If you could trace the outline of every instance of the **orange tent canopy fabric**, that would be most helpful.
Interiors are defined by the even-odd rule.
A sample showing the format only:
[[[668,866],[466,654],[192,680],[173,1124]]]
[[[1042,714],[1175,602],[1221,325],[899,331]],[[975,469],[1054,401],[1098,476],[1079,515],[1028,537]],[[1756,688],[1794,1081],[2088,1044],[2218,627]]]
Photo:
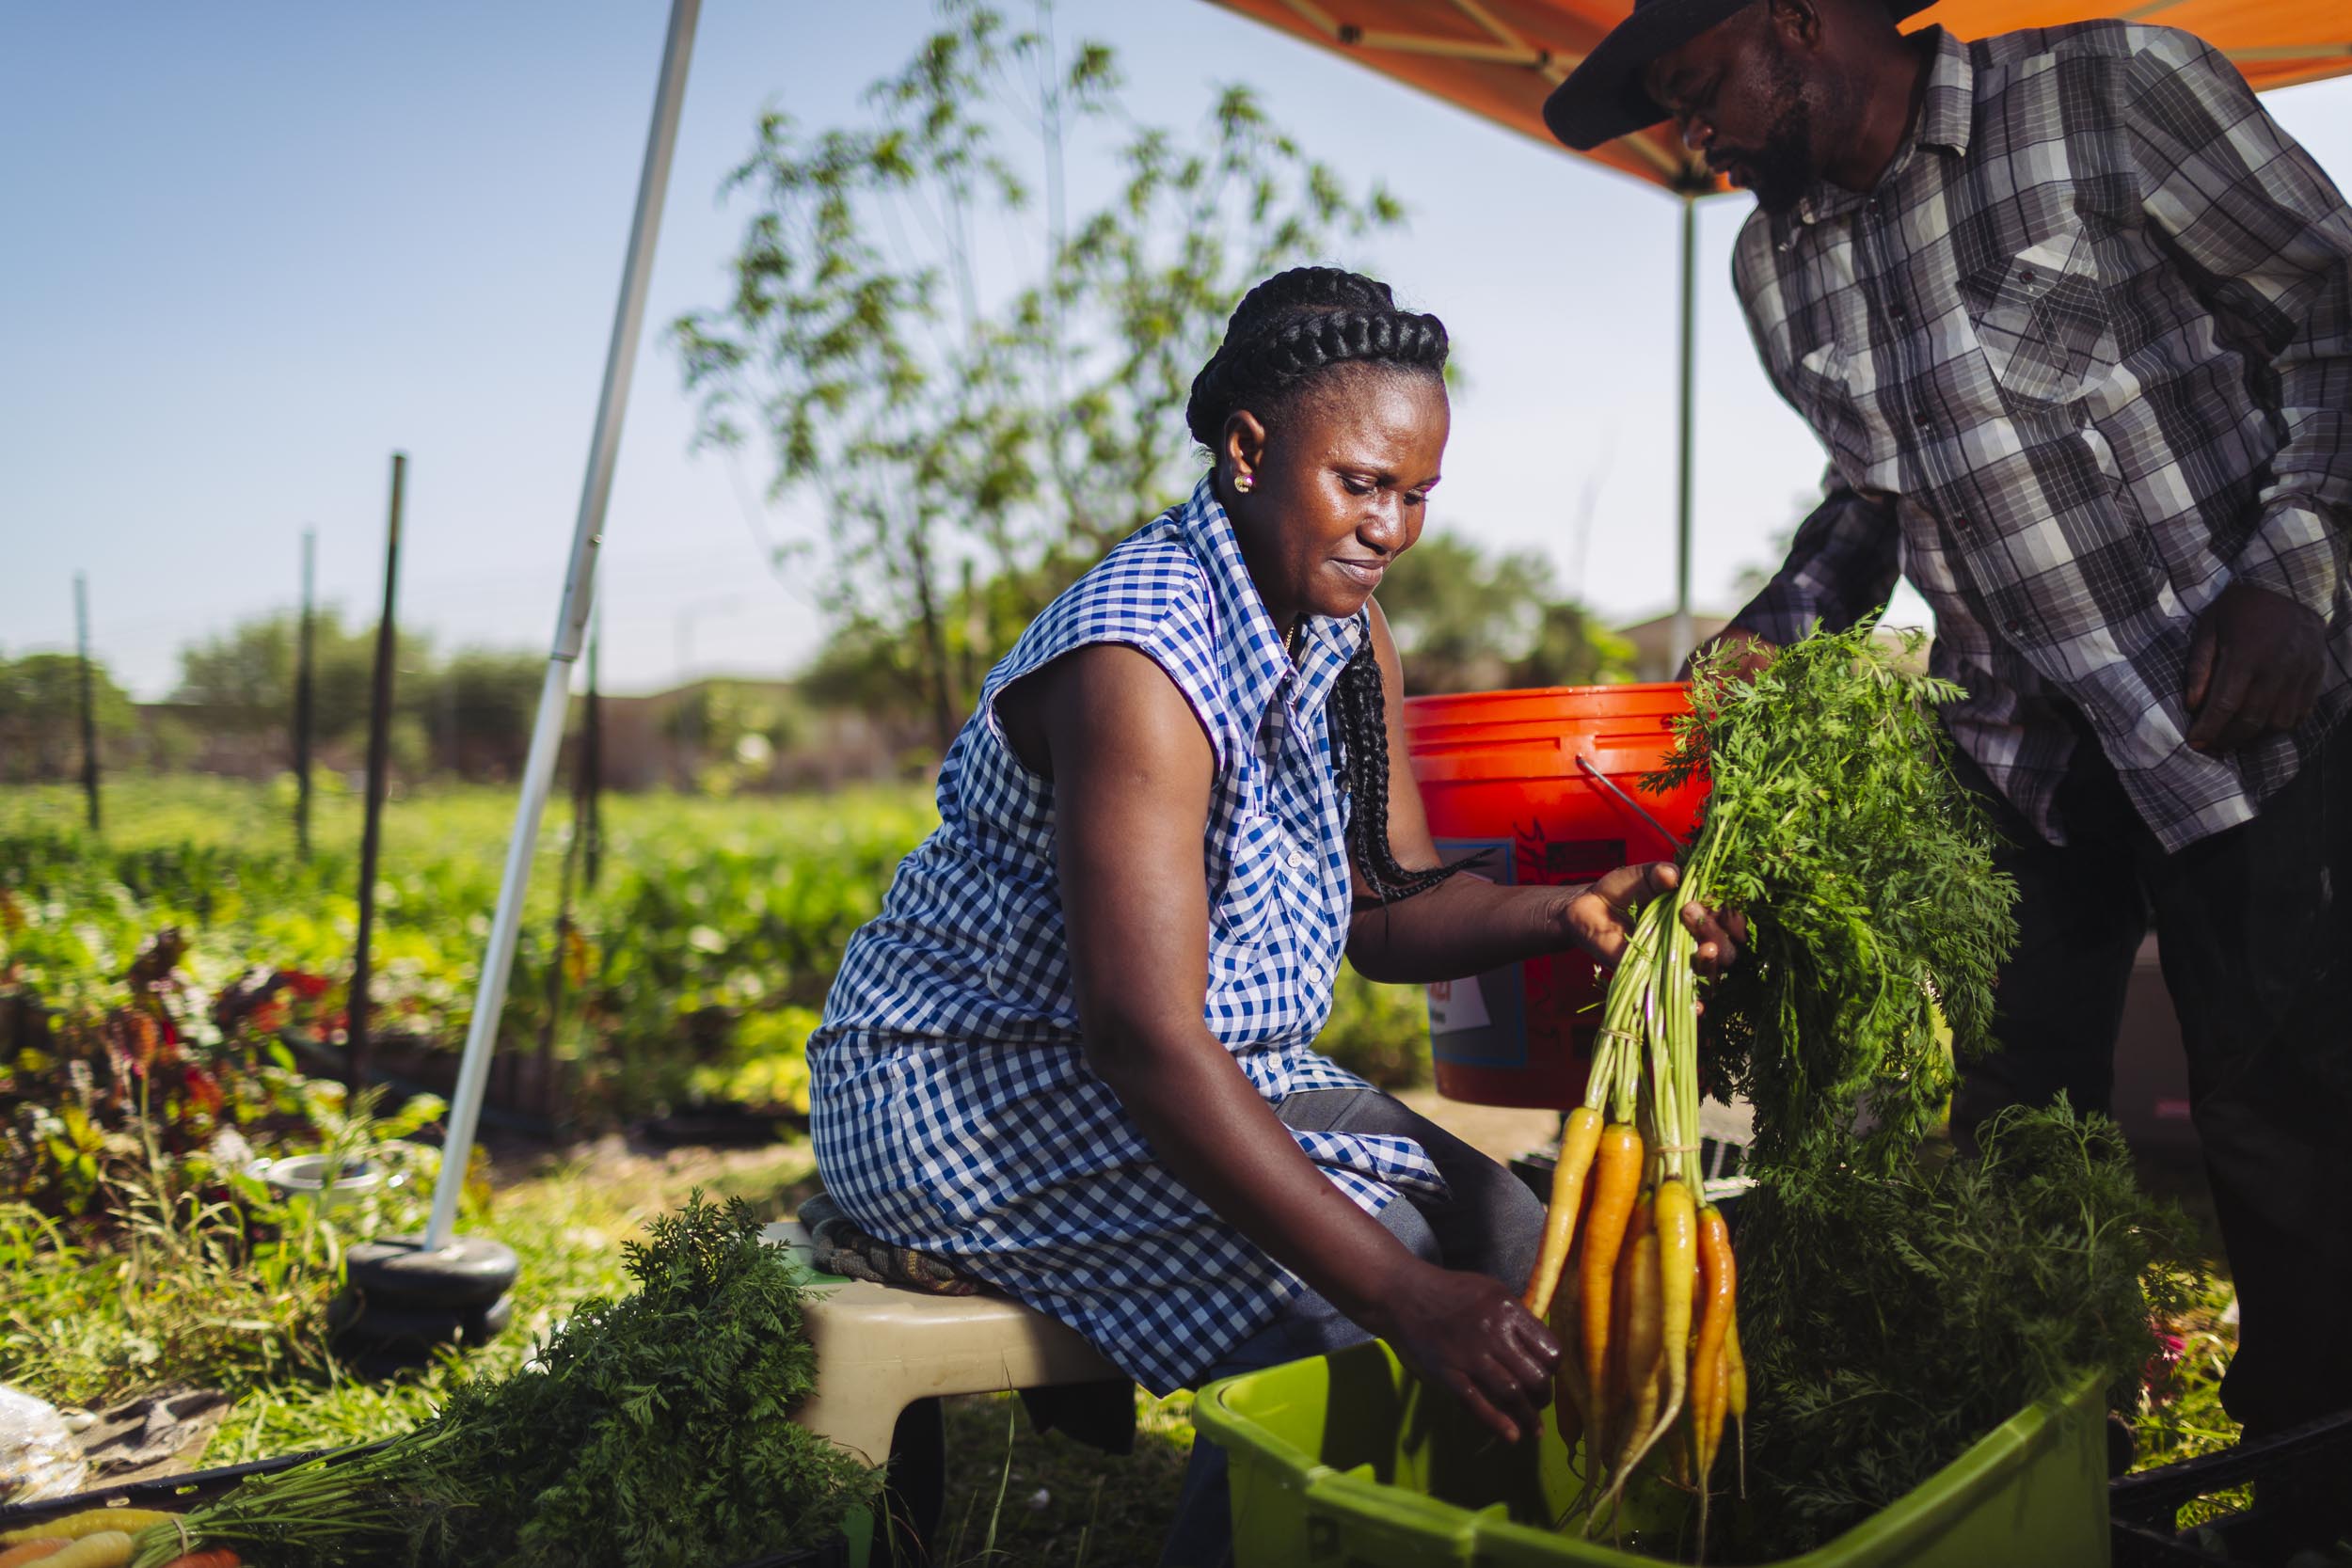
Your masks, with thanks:
[[[1630,0],[1215,0],[1227,8],[1312,41],[1551,146],[1557,146],[1541,121],[1540,105],[1552,88],[1630,8]],[[2195,32],[2228,54],[2257,89],[2265,89],[2352,71],[2352,0],[2133,0],[2117,6],[2064,0],[1943,0],[1915,19],[1913,26],[1940,24],[1964,39],[2106,15],[2159,24]],[[1669,130],[1661,126],[1605,145],[1587,156],[1644,180],[1676,190],[1712,190],[1720,187],[1688,160]]]

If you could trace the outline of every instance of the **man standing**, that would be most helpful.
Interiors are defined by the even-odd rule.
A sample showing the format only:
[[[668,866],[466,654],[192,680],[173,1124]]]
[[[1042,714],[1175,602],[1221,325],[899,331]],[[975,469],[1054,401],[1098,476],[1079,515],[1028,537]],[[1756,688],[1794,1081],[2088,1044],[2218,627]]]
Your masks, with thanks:
[[[1836,628],[1875,609],[1904,573],[1935,610],[1934,668],[1969,693],[1945,713],[1962,776],[1988,800],[2020,888],[2021,946],[2000,980],[2002,1053],[1972,1073],[1959,1102],[1964,1123],[2006,1102],[2067,1093],[2077,1108],[2106,1109],[2125,982],[2152,918],[2188,1053],[2195,1115],[2240,1295],[2243,1335],[2224,1402],[2254,1437],[2352,1403],[2352,1222],[2343,1197],[2352,1148],[2352,748],[2340,722],[2352,699],[2352,215],[2328,176],[2269,118],[2231,63],[2198,39],[2166,28],[2104,21],[1963,41],[1932,27],[1905,38],[1896,25],[1920,0],[1643,0],[1545,105],[1554,134],[1580,150],[1671,117],[1688,147],[1758,198],[1736,248],[1735,283],[1768,372],[1829,449],[1828,485],[1776,577],[1733,622],[1758,661],[1817,619]],[[2271,1513],[2288,1536],[2333,1528]]]

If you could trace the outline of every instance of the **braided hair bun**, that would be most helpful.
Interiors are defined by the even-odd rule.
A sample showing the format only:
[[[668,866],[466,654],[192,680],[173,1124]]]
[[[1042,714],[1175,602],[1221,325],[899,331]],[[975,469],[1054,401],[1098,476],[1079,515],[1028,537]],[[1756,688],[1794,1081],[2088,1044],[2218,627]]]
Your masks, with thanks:
[[[1447,330],[1438,317],[1398,309],[1386,283],[1332,267],[1299,267],[1276,275],[1253,287],[1232,313],[1222,344],[1194,379],[1185,412],[1188,430],[1202,446],[1216,451],[1227,420],[1236,409],[1248,408],[1263,420],[1320,372],[1348,364],[1380,365],[1434,375],[1441,373],[1448,351]]]
[[[1399,310],[1386,283],[1334,267],[1299,267],[1276,275],[1252,288],[1232,314],[1223,343],[1194,379],[1185,413],[1189,432],[1215,455],[1231,414],[1245,407],[1267,423],[1279,417],[1294,397],[1324,372],[1354,364],[1440,376],[1449,348],[1445,326],[1436,316]],[[1352,801],[1346,834],[1351,858],[1365,891],[1383,905],[1434,888],[1460,866],[1408,870],[1395,860],[1388,831],[1390,767],[1383,677],[1368,634],[1331,690],[1326,709],[1342,786]]]

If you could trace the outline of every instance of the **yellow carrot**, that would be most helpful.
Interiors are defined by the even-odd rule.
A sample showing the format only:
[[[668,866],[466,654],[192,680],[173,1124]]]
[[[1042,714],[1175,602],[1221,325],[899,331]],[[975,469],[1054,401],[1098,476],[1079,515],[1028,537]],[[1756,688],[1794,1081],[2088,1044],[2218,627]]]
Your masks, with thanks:
[[[125,1568],[133,1555],[133,1537],[121,1529],[109,1529],[84,1535],[61,1551],[40,1560],[44,1568]]]
[[[1726,1358],[1726,1404],[1729,1415],[1737,1426],[1738,1462],[1738,1496],[1745,1500],[1745,1476],[1744,1419],[1748,1400],[1746,1369],[1740,1344],[1735,1300],[1734,1308],[1727,1323],[1724,1350]]]
[[[1632,1417],[1626,1426],[1611,1496],[1623,1490],[1627,1478],[1659,1439],[1659,1406],[1663,1406],[1670,1373],[1665,1370],[1674,1358],[1665,1345],[1665,1282],[1659,1270],[1659,1233],[1655,1230],[1632,1244],[1632,1302],[1626,1317],[1626,1387],[1632,1390]]]
[[[1707,1486],[1723,1433],[1719,1396],[1725,1393],[1724,1372],[1728,1361],[1723,1347],[1735,1307],[1736,1266],[1723,1212],[1710,1204],[1697,1213],[1699,1271],[1702,1308],[1691,1357],[1692,1384],[1690,1398],[1693,1409],[1700,1486]]]
[[[1606,1454],[1607,1416],[1612,1390],[1607,1376],[1612,1332],[1614,1275],[1639,1188],[1644,1154],[1640,1134],[1630,1123],[1612,1123],[1602,1130],[1593,1167],[1591,1203],[1585,1225],[1584,1248],[1580,1282],[1585,1370],[1592,1402],[1590,1452]]]
[[[1697,1481],[1698,1502],[1698,1535],[1695,1562],[1704,1564],[1711,1494],[1709,1475],[1712,1455],[1720,1440],[1728,1396],[1729,1363],[1722,1342],[1717,1343],[1708,1379],[1708,1391],[1696,1428],[1711,1435],[1701,1438],[1702,1449]]]
[[[1564,1356],[1553,1374],[1553,1421],[1564,1449],[1572,1463],[1579,1445],[1585,1433],[1585,1421],[1581,1395],[1571,1387],[1577,1374],[1570,1370],[1575,1358]]]
[[[1650,1427],[1660,1402],[1660,1368],[1662,1350],[1659,1236],[1652,1230],[1631,1245],[1632,1269],[1625,1354],[1627,1386],[1633,1402],[1632,1418],[1623,1433],[1624,1442],[1618,1466],[1621,1472],[1637,1463],[1648,1447]]]
[[[1649,1447],[1647,1437],[1661,1398],[1664,1377],[1661,1363],[1661,1347],[1657,1236],[1653,1230],[1628,1243],[1630,1264],[1623,1365],[1630,1404],[1627,1420],[1621,1424],[1624,1441],[1607,1490],[1587,1521],[1587,1527],[1619,1497],[1635,1465]]]
[[[1564,1127],[1540,1250],[1522,1299],[1528,1310],[1539,1319],[1546,1317],[1571,1248],[1582,1204],[1587,1174],[1595,1161],[1603,1127],[1599,1111],[1581,1105],[1569,1113]]]
[[[1644,1451],[1660,1440],[1684,1407],[1697,1261],[1696,1212],[1690,1186],[1678,1178],[1661,1181],[1653,1205],[1653,1223],[1657,1239],[1660,1353],[1667,1383],[1661,1406],[1640,1447]]]
[[[0,1545],[38,1539],[61,1538],[74,1541],[98,1532],[116,1530],[134,1533],[176,1516],[165,1511],[126,1508],[91,1508],[40,1525],[0,1534]]]
[[[1599,1449],[1604,1469],[1612,1466],[1624,1432],[1623,1422],[1639,1393],[1630,1368],[1628,1349],[1636,1296],[1634,1278],[1640,1241],[1651,1233],[1652,1205],[1646,1195],[1637,1201],[1627,1225],[1613,1282],[1613,1303],[1607,1372],[1608,1382],[1600,1424],[1606,1428],[1606,1442]]]
[[[1575,1339],[1579,1323],[1577,1273],[1564,1270],[1564,1280],[1568,1289],[1558,1293],[1550,1308],[1549,1326],[1564,1349],[1552,1377],[1556,1425],[1572,1463],[1577,1446],[1589,1425],[1590,1392],[1585,1383],[1582,1356]]]

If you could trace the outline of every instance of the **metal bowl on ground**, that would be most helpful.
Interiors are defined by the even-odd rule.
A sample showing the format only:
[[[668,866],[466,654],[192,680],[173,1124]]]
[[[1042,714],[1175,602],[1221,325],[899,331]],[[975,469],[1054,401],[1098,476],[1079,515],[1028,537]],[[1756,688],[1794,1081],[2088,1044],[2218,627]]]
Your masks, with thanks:
[[[265,1183],[279,1200],[303,1198],[317,1201],[330,1208],[351,1203],[386,1187],[391,1180],[384,1168],[362,1157],[337,1157],[323,1152],[256,1160],[246,1166],[246,1174]]]

